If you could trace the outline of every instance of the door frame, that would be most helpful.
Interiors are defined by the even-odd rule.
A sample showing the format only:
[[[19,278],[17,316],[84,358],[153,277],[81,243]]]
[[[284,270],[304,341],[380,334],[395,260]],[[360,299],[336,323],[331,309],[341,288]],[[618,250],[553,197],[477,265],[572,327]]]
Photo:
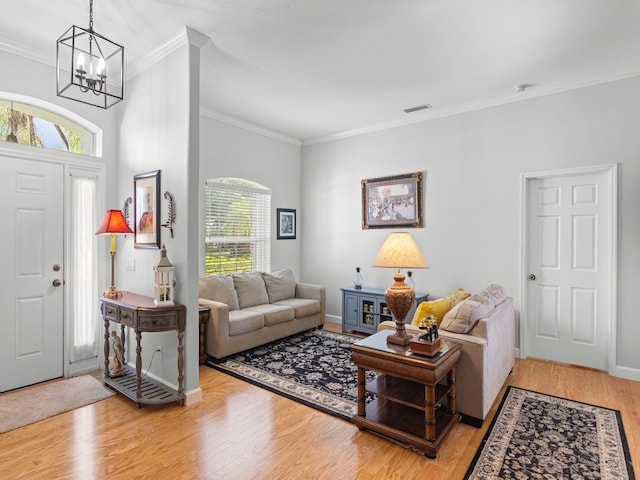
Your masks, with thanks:
[[[520,340],[519,345],[520,359],[528,356],[526,339],[528,303],[527,290],[528,228],[528,209],[529,187],[532,180],[560,177],[585,175],[590,174],[607,174],[611,193],[611,249],[610,268],[611,301],[610,322],[608,326],[609,338],[607,342],[608,346],[608,373],[612,375],[616,368],[617,348],[617,281],[618,271],[617,257],[618,245],[617,241],[618,231],[618,164],[607,164],[591,166],[521,173],[521,199],[520,230],[521,240],[520,285],[521,307],[519,325]]]
[[[68,254],[71,233],[70,228],[69,208],[70,206],[69,177],[71,169],[80,169],[93,172],[98,179],[98,192],[96,200],[97,211],[106,211],[106,190],[105,186],[107,169],[105,164],[97,162],[90,157],[52,150],[40,149],[34,147],[4,142],[0,142],[0,155],[8,156],[16,159],[58,164],[63,166],[64,183],[63,188],[63,212],[64,230],[63,237],[64,257],[63,272],[67,272]],[[96,362],[78,362],[74,364],[70,363],[71,339],[69,334],[71,330],[69,310],[69,291],[65,288],[63,300],[63,376],[66,378],[93,371],[101,365],[103,353],[99,347]],[[98,251],[99,260],[98,265],[98,276],[101,283],[107,274],[107,264],[108,254],[106,242],[99,242]],[[98,342],[100,338],[100,329],[98,329]],[[96,309],[100,308],[96,304]]]

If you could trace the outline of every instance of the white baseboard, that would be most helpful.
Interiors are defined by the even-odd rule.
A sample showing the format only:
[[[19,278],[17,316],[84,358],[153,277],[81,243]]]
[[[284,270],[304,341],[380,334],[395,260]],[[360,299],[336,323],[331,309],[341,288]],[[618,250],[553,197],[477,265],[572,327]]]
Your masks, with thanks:
[[[195,389],[185,392],[184,406],[190,406],[198,403],[202,401],[203,397],[201,388],[199,387]]]
[[[613,376],[636,381],[640,381],[640,370],[627,367],[615,366],[609,370],[609,374]]]
[[[342,318],[341,316],[329,315],[325,315],[325,322],[331,323],[342,324]]]

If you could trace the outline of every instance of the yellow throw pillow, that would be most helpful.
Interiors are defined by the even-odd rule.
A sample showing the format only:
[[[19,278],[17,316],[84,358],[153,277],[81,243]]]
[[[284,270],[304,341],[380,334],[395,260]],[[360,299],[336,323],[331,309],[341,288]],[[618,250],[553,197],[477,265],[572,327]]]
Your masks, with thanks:
[[[448,296],[452,297],[453,302],[453,306],[454,306],[458,303],[467,298],[471,296],[470,292],[466,291],[462,288],[459,288],[455,290]]]
[[[437,300],[421,302],[417,307],[411,324],[415,326],[419,325],[422,319],[429,315],[433,315],[436,317],[437,325],[439,326],[446,313],[462,300],[470,296],[470,293],[461,288],[458,288],[452,292],[446,297]]]

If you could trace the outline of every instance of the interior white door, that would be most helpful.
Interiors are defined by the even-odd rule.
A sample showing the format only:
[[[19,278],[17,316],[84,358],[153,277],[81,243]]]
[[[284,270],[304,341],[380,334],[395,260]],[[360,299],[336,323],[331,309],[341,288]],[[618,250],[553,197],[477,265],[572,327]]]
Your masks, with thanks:
[[[527,215],[527,250],[526,255],[527,273],[525,335],[525,351],[527,355],[604,370],[608,370],[608,354],[612,306],[612,189],[609,172],[599,172],[531,179],[528,182]]]
[[[5,212],[1,237],[0,259],[4,279],[0,294],[2,336],[0,340],[0,392],[63,376],[63,166],[54,164],[0,156],[2,171],[0,178],[0,204]]]

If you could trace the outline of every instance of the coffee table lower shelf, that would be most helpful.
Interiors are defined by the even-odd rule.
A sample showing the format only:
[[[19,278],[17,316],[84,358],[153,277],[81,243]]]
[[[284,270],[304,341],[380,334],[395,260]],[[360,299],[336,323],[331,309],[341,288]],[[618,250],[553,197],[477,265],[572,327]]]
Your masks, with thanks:
[[[377,398],[366,405],[366,416],[356,415],[351,420],[360,428],[373,432],[400,443],[430,458],[435,458],[437,450],[449,431],[455,423],[459,422],[461,415],[457,413],[449,413],[440,407],[436,412],[436,438],[428,441],[425,437],[425,420],[424,411],[381,398]]]
[[[176,401],[181,403],[185,396],[179,393],[175,390],[152,379],[145,377],[141,377],[141,396],[137,397],[137,382],[135,369],[128,365],[124,365],[124,375],[120,377],[109,377],[103,376],[104,383],[134,401],[139,408],[143,404],[162,404]]]

